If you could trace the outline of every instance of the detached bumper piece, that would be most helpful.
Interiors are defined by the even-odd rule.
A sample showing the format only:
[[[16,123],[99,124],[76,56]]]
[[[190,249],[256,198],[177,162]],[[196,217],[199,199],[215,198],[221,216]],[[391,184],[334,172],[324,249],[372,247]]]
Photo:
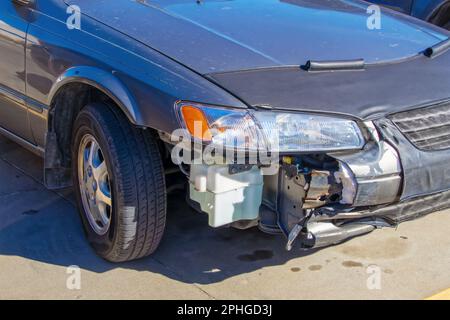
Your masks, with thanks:
[[[338,226],[330,222],[316,222],[308,224],[307,231],[300,238],[302,247],[307,249],[316,248],[320,248],[340,243],[349,239],[369,233],[375,229],[376,227],[372,225],[360,223],[355,223]]]
[[[380,227],[394,227],[400,223],[420,218],[434,212],[450,208],[450,190],[439,193],[420,197],[401,202],[392,205],[363,209],[365,210],[346,212],[345,210],[337,212],[328,208],[322,208],[317,211],[316,216],[312,218],[301,238],[302,247],[307,248],[318,248],[340,243],[354,237],[368,233]]]
[[[392,205],[381,207],[369,208],[361,211],[343,212],[338,213],[334,212],[327,212],[332,215],[325,217],[322,215],[321,221],[333,219],[346,220],[350,220],[367,218],[382,219],[393,226],[406,221],[413,220],[434,212],[450,208],[450,190],[448,190],[443,192],[411,199],[400,202]],[[324,208],[320,210],[324,213],[328,209]]]

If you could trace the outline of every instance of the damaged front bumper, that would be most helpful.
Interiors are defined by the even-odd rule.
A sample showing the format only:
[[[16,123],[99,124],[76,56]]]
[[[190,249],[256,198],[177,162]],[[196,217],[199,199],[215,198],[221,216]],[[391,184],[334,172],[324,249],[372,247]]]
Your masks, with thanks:
[[[214,227],[229,225],[240,228],[257,226],[264,232],[284,234],[287,239],[287,249],[291,248],[295,240],[304,248],[316,248],[336,244],[353,237],[368,233],[377,228],[390,226],[450,207],[450,182],[447,163],[450,158],[450,138],[441,129],[450,119],[450,104],[447,103],[394,115],[374,121],[365,122],[369,138],[364,148],[358,151],[311,155],[284,156],[280,160],[278,173],[274,175],[263,175],[257,166],[246,167],[234,173],[228,166],[191,165],[189,199],[200,205],[201,211],[208,213],[210,225]]]

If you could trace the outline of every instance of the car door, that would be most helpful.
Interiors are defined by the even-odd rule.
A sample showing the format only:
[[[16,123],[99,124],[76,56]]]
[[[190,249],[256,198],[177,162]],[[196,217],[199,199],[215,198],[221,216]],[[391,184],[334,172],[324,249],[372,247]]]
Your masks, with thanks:
[[[412,9],[413,0],[369,0],[369,2],[382,5],[403,13],[408,14],[410,14]]]
[[[27,0],[1,0],[0,3],[0,131],[5,134],[12,134],[21,138],[29,142],[33,141],[28,118],[25,94],[26,89],[25,82],[25,51],[26,33],[28,25],[27,18],[27,7],[23,5]]]

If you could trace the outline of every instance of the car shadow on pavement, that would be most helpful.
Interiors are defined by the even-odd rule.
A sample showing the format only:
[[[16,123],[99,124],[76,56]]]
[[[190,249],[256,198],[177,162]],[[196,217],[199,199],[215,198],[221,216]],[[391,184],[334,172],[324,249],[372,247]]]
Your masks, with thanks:
[[[0,180],[4,184],[0,190],[0,255],[18,256],[26,259],[65,267],[76,265],[85,270],[97,273],[103,273],[116,268],[128,269],[161,274],[175,280],[187,283],[210,284],[238,275],[256,271],[269,266],[283,265],[290,260],[312,252],[305,252],[294,248],[290,253],[285,250],[285,238],[281,236],[273,236],[262,233],[256,228],[248,230],[238,230],[231,228],[223,228],[215,229],[208,226],[207,215],[198,213],[189,207],[184,200],[185,194],[181,191],[170,195],[168,201],[168,217],[165,235],[159,249],[150,257],[131,262],[115,264],[106,261],[96,256],[84,237],[80,220],[76,209],[70,199],[70,193],[64,198],[54,192],[46,190],[39,182],[39,177],[30,178],[26,172],[40,173],[41,160],[24,150],[8,147],[8,154],[2,153],[2,147],[0,142]],[[21,168],[19,163],[26,163],[27,168]],[[12,162],[19,156],[18,165]],[[12,151],[15,157],[9,158]]]
[[[177,199],[184,199],[185,194],[173,195],[169,198],[166,234],[160,247],[153,257],[157,261],[171,271],[175,276],[177,280],[190,283],[208,284],[215,283],[234,276],[259,270],[266,267],[284,265],[290,260],[305,255],[310,254],[314,251],[301,251],[298,247],[289,252],[285,250],[286,241],[284,237],[265,234],[256,228],[245,230],[239,230],[232,228],[212,228],[208,226],[207,215],[196,212]],[[149,270],[144,261],[137,261],[130,264],[137,270]]]

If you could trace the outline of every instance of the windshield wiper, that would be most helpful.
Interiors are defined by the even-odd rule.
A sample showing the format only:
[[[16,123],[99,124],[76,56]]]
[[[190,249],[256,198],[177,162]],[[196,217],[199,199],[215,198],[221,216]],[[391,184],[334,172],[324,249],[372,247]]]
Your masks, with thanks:
[[[430,58],[434,58],[450,49],[450,38],[447,39],[429,48],[424,51],[424,55]]]

